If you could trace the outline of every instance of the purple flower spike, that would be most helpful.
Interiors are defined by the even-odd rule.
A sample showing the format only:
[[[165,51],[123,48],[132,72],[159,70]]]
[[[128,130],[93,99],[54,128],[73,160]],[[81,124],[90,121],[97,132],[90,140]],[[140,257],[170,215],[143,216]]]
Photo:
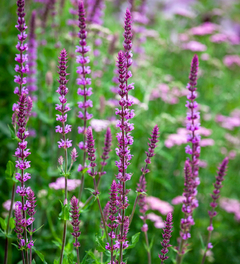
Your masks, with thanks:
[[[185,163],[184,172],[185,170],[185,177],[184,186],[185,186],[183,195],[185,198],[183,202],[182,210],[184,214],[184,218],[182,219],[181,220],[181,229],[180,233],[182,240],[186,240],[191,237],[190,233],[190,229],[193,224],[194,226],[194,222],[192,216],[193,209],[196,207],[197,202],[195,198],[194,182],[194,178],[192,174],[192,170],[190,164],[191,163],[187,160]]]
[[[226,174],[227,166],[229,161],[227,157],[222,161],[222,162],[219,167],[218,174],[216,177],[216,181],[214,184],[215,189],[213,190],[213,194],[211,194],[212,200],[212,201],[210,204],[212,210],[208,212],[208,213],[210,217],[210,224],[208,228],[209,232],[213,230],[212,222],[212,218],[217,215],[217,212],[215,210],[218,204],[217,202],[220,196],[220,190],[222,187],[222,183]]]
[[[87,101],[87,96],[90,96],[92,93],[92,88],[86,88],[86,86],[91,84],[91,79],[86,77],[91,71],[89,66],[85,66],[90,62],[89,56],[85,56],[88,51],[89,53],[90,47],[86,45],[88,44],[86,42],[87,37],[86,24],[85,11],[83,2],[81,1],[79,4],[78,8],[79,14],[79,30],[80,28],[78,35],[80,40],[79,41],[79,45],[81,46],[76,46],[76,52],[81,54],[77,57],[76,62],[81,64],[81,66],[77,67],[77,72],[80,76],[81,77],[77,79],[77,84],[82,86],[83,88],[84,89],[79,88],[78,90],[78,94],[82,96],[83,96],[84,100],[83,102],[79,102],[78,104],[79,108],[83,109],[83,112],[80,111],[78,117],[84,121],[84,125],[83,129],[78,130],[81,131],[84,135],[84,141],[85,143],[86,135],[85,137],[86,131],[86,121],[90,119],[93,116],[87,112],[87,108],[92,106],[92,101],[88,99]]]
[[[125,17],[125,21],[124,28],[125,29],[124,34],[123,33],[124,39],[123,46],[126,52],[125,56],[126,56],[127,59],[130,59],[131,57],[130,50],[131,52],[132,44],[132,18],[131,13],[128,8],[126,11]],[[130,61],[130,65],[127,65],[127,68],[131,65],[132,61]]]
[[[21,65],[16,65],[15,70],[16,72],[20,74],[20,75],[15,76],[15,78],[14,82],[18,84],[20,86],[15,88],[15,93],[19,95],[19,96],[23,93],[28,94],[28,90],[22,85],[26,84],[26,77],[22,76],[29,71],[28,65],[24,65],[27,60],[28,60],[28,56],[23,54],[28,48],[28,46],[26,43],[24,44],[25,39],[26,41],[27,35],[25,31],[27,28],[24,17],[25,17],[24,9],[25,1],[26,0],[17,0],[17,4],[18,8],[17,11],[18,19],[16,27],[20,33],[18,36],[18,40],[19,40],[18,44],[16,46],[20,54],[16,54],[15,62],[16,61]]]
[[[36,81],[37,81],[36,76],[36,69],[37,49],[37,43],[35,33],[35,24],[36,16],[36,12],[35,9],[32,13],[30,23],[30,28],[28,46],[28,57],[29,75],[27,79],[27,84],[28,82],[27,88],[34,102],[35,100],[36,102],[36,97],[35,97],[31,94],[38,89],[37,88]]]
[[[145,214],[147,210],[146,197],[146,195],[141,193],[146,193],[146,186],[147,184],[145,176],[149,171],[148,166],[151,162],[151,158],[155,155],[154,153],[155,147],[156,149],[156,144],[159,140],[158,139],[159,133],[159,129],[157,125],[156,124],[152,131],[151,138],[149,139],[150,143],[148,143],[149,148],[148,151],[147,153],[146,151],[147,158],[145,161],[145,167],[144,167],[141,169],[142,173],[138,184],[137,185],[137,192],[139,192],[139,194],[137,198],[139,207],[140,209],[141,217],[140,217],[143,221],[144,223],[142,229],[145,233],[146,232],[148,228],[146,222],[147,217],[146,216]]]
[[[161,244],[163,248],[161,251],[162,254],[159,254],[159,258],[161,259],[161,264],[165,263],[164,262],[164,260],[168,259],[169,257],[165,255],[169,252],[168,247],[171,247],[171,245],[169,244],[171,236],[173,224],[172,219],[172,214],[170,213],[168,213],[167,216],[165,223],[165,228],[163,230],[163,235],[162,233],[163,238],[163,242],[161,242]]]
[[[24,230],[23,226],[22,225],[23,216],[22,213],[22,206],[21,202],[16,202],[15,207],[15,213],[14,211],[15,219],[15,232],[17,233],[17,237],[20,241],[23,236],[22,235],[22,234]]]
[[[105,206],[103,210],[103,214],[105,222],[106,224],[110,213],[110,204],[108,201],[107,204]],[[100,226],[103,230],[104,228],[104,224],[102,218],[101,221],[101,226]]]
[[[79,227],[80,222],[79,220],[80,212],[79,207],[79,203],[78,199],[74,196],[71,200],[71,208],[70,213],[72,218],[72,222],[71,223],[73,227],[73,231],[74,231],[72,234],[75,239],[75,242],[73,244],[76,248],[80,247],[80,243],[78,242],[78,238],[80,235],[82,233],[78,231],[80,230]]]
[[[222,183],[226,174],[227,166],[229,161],[227,157],[226,157],[219,166],[217,176],[214,178],[216,178],[216,182],[213,184],[214,186],[213,194],[211,194],[212,200],[211,204],[210,202],[211,209],[212,210],[208,212],[210,219],[210,223],[207,229],[208,231],[208,237],[206,245],[204,254],[202,260],[202,264],[204,263],[209,249],[213,248],[211,241],[210,243],[211,237],[211,235],[214,228],[213,227],[213,216],[214,218],[217,214],[217,212],[215,210],[218,204],[218,200],[220,196],[220,190],[222,187]]]
[[[139,194],[138,204],[140,209],[139,208],[140,213],[144,216],[142,217],[141,217],[144,222],[145,225],[146,219],[147,219],[145,214],[147,210],[146,197],[147,196],[143,194]],[[147,190],[146,187],[146,180],[144,175],[141,175],[139,182],[137,185],[137,191],[143,193],[141,192],[145,192],[145,194]]]
[[[56,108],[55,109],[59,111],[60,115],[56,114],[56,120],[61,122],[63,126],[56,126],[55,130],[57,131],[55,132],[62,134],[63,138],[61,141],[58,141],[58,147],[66,149],[72,146],[72,140],[66,139],[66,134],[70,132],[71,130],[71,125],[66,124],[67,118],[67,113],[70,109],[69,104],[67,104],[66,94],[68,93],[68,89],[66,85],[68,81],[66,78],[67,75],[70,75],[66,72],[67,66],[66,67],[67,61],[67,53],[65,49],[63,49],[60,54],[59,61],[59,67],[58,65],[59,71],[59,79],[58,81],[60,85],[56,91],[60,96],[59,98],[60,104],[56,104]]]
[[[110,194],[109,211],[109,218],[110,224],[109,222],[108,226],[111,230],[109,234],[109,236],[111,239],[111,244],[110,246],[108,242],[106,248],[106,249],[112,252],[117,249],[117,246],[113,244],[114,239],[116,239],[116,233],[113,231],[118,227],[118,223],[116,223],[116,216],[115,216],[118,211],[117,205],[118,201],[117,192],[118,194],[118,186],[115,180],[113,180],[110,191],[109,196]]]
[[[33,218],[34,221],[33,215],[34,216],[36,212],[35,208],[36,206],[35,202],[36,204],[36,200],[34,192],[32,191],[30,187],[28,187],[26,191],[27,195],[27,204],[28,210],[27,212],[30,217]]]
[[[122,182],[124,182],[131,179],[131,174],[125,172],[129,164],[132,157],[130,153],[129,146],[133,144],[133,139],[130,132],[133,130],[133,124],[129,123],[129,119],[131,119],[134,115],[134,110],[126,109],[126,105],[131,105],[128,100],[124,98],[128,92],[126,88],[126,60],[124,55],[121,50],[118,54],[118,59],[117,63],[119,75],[119,90],[118,92],[121,98],[119,104],[121,108],[116,110],[116,114],[120,116],[120,120],[118,122],[116,126],[119,127],[121,132],[117,134],[118,144],[118,148],[116,148],[116,152],[120,159],[119,161],[116,161],[116,164],[119,169],[119,174],[118,172],[117,178]]]
[[[188,146],[186,148],[186,153],[191,155],[191,160],[190,158],[189,162],[191,166],[193,177],[194,178],[193,187],[195,191],[194,195],[195,197],[197,193],[196,189],[200,182],[198,175],[198,171],[199,169],[198,164],[200,152],[200,137],[197,133],[198,128],[199,130],[200,125],[198,119],[200,118],[200,114],[199,113],[196,109],[197,109],[198,105],[195,100],[197,96],[196,90],[198,89],[195,87],[197,84],[197,75],[199,62],[198,61],[198,56],[195,54],[192,60],[191,67],[191,69],[189,77],[190,82],[187,86],[189,93],[187,97],[189,100],[186,105],[186,107],[190,110],[187,114],[187,121],[186,125],[187,131],[188,129],[190,133],[188,136],[188,141],[192,143],[192,147]]]
[[[150,143],[148,143],[149,148],[147,153],[146,151],[147,157],[148,158],[144,161],[148,164],[152,163],[151,162],[150,158],[151,159],[155,154],[154,155],[154,151],[156,147],[156,143],[160,140],[157,140],[159,133],[159,129],[157,125],[153,128],[153,129],[150,140]]]
[[[109,155],[108,157],[110,151],[111,151],[112,140],[112,136],[110,128],[108,126],[105,136],[105,140],[104,144],[103,153],[101,157],[102,159],[101,163],[102,167],[101,173],[100,171],[99,174],[101,176],[105,174],[107,173],[104,170],[103,172],[103,167],[107,165],[107,162],[106,162],[109,157]]]
[[[94,177],[96,174],[96,172],[94,172],[94,166],[95,168],[97,164],[94,162],[96,159],[95,153],[96,149],[94,147],[94,142],[95,140],[93,138],[92,129],[90,126],[87,130],[87,145],[88,159],[90,162],[90,166],[92,169],[93,170],[89,173],[90,175],[90,176]]]
[[[19,140],[18,147],[16,150],[15,155],[18,159],[16,162],[16,167],[21,170],[22,170],[21,177],[17,177],[20,175],[16,173],[16,176],[21,183],[22,188],[23,186],[23,182],[30,178],[30,174],[26,174],[25,175],[24,170],[30,167],[30,162],[25,159],[31,154],[27,148],[27,143],[28,143],[25,139],[28,137],[29,133],[26,129],[26,127],[28,116],[28,110],[29,112],[28,105],[28,97],[24,94],[20,96],[18,104],[18,123],[17,121],[18,129],[17,136]]]
[[[129,91],[134,88],[133,84],[129,84],[128,86],[128,80],[132,75],[131,71],[129,71],[129,68],[132,64],[132,54],[131,50],[132,46],[132,36],[133,38],[132,29],[132,18],[131,13],[128,8],[125,15],[124,30],[125,30],[123,35],[124,37],[124,39],[123,46],[125,50],[126,66],[126,83],[127,91]],[[126,98],[128,101],[128,93],[126,93]],[[129,105],[125,106],[128,108]]]

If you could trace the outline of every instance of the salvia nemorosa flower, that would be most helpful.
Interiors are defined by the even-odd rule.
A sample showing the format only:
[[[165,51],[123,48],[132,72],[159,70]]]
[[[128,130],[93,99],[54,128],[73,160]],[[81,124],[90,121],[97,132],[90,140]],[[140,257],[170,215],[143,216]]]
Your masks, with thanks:
[[[26,181],[31,178],[30,174],[23,171],[30,167],[30,161],[27,161],[27,157],[31,154],[27,148],[27,143],[26,138],[27,138],[29,134],[27,130],[26,129],[27,120],[31,111],[32,102],[30,97],[28,97],[24,94],[22,94],[19,99],[18,106],[18,123],[17,121],[18,129],[17,136],[19,140],[18,145],[18,146],[15,152],[15,156],[17,157],[16,166],[21,172],[22,173],[16,173],[15,177],[21,182],[21,188],[23,189],[24,185],[22,184]],[[24,197],[26,194],[25,192]],[[18,188],[17,191],[18,193]]]
[[[200,137],[197,133],[198,128],[199,130],[200,125],[199,121],[200,115],[198,111],[197,112],[198,105],[196,101],[195,100],[197,96],[196,90],[198,89],[196,88],[197,82],[197,75],[199,62],[198,61],[198,56],[195,54],[192,60],[190,73],[189,78],[189,82],[187,86],[188,91],[189,89],[189,93],[187,96],[188,101],[187,102],[186,106],[189,110],[187,113],[187,119],[186,126],[187,130],[191,133],[188,136],[187,140],[192,143],[192,146],[187,145],[186,149],[186,153],[191,155],[191,158],[189,160],[193,177],[194,178],[193,187],[196,191],[197,186],[201,183],[200,182],[198,175],[199,168],[198,166],[200,151]],[[195,207],[199,206],[198,205],[197,200],[195,200]],[[195,191],[194,196],[196,196],[197,192],[196,193]]]
[[[208,231],[213,231],[212,218],[217,215],[217,213],[215,210],[216,206],[217,208],[218,203],[217,203],[220,196],[220,190],[222,187],[222,183],[226,174],[227,167],[228,163],[228,158],[225,158],[222,162],[219,167],[217,176],[216,177],[216,182],[214,183],[214,187],[213,194],[211,194],[212,200],[212,201],[210,204],[212,210],[208,212],[210,219],[210,224],[208,228]]]
[[[23,214],[22,213],[22,206],[21,202],[16,202],[15,205],[15,209],[14,213],[15,217],[15,232],[17,233],[17,237],[19,240],[23,237],[22,234],[24,230],[24,229],[22,225]]]
[[[169,252],[168,247],[171,247],[171,245],[169,244],[171,236],[173,224],[172,219],[172,214],[170,213],[168,213],[167,216],[165,223],[165,228],[163,230],[163,235],[162,233],[163,238],[163,242],[162,240],[161,244],[163,248],[161,251],[162,254],[159,254],[159,258],[161,259],[161,264],[165,263],[164,262],[164,260],[168,259],[169,257],[165,255]]]
[[[33,215],[34,216],[36,212],[35,208],[36,206],[35,202],[36,204],[36,198],[34,193],[30,187],[29,186],[26,190],[27,196],[27,208],[28,208],[27,213],[30,217],[34,221]]]
[[[25,17],[24,9],[25,1],[26,0],[18,0],[17,2],[18,10],[17,8],[18,19],[16,27],[20,33],[18,36],[18,40],[19,40],[18,44],[16,46],[20,54],[16,54],[15,61],[16,61],[21,65],[16,65],[15,67],[15,71],[20,74],[15,76],[14,82],[18,84],[18,87],[15,88],[14,93],[19,95],[24,94],[28,94],[28,92],[27,88],[23,86],[27,82],[26,77],[23,77],[25,73],[29,72],[29,68],[26,63],[28,60],[28,55],[23,53],[28,49],[28,44],[23,42],[27,39],[27,35],[25,31],[27,28],[24,17]]]
[[[117,208],[118,200],[117,194],[118,192],[118,186],[115,180],[113,180],[110,191],[109,196],[110,194],[109,208],[109,216],[108,218],[110,222],[107,224],[111,231],[110,230],[109,236],[111,239],[111,244],[107,243],[106,248],[107,250],[111,251],[111,259],[113,256],[113,251],[117,249],[118,247],[115,243],[114,245],[114,241],[116,238],[116,234],[114,230],[118,227],[118,223],[114,220],[116,220],[116,214],[118,211],[118,206]]]
[[[32,232],[36,231],[33,228],[33,223],[35,219],[34,216],[36,212],[35,208],[36,206],[36,200],[35,195],[31,188],[29,186],[26,191],[27,195],[27,199],[26,203],[27,209],[27,214],[28,214],[30,218],[28,220],[32,221],[31,222],[31,227],[28,229],[30,233],[30,241],[27,245],[27,246],[30,250],[30,255],[32,254],[32,250],[31,248],[34,244],[33,240],[32,239]]]
[[[100,164],[102,165],[102,168],[100,172],[99,173],[100,178],[102,175],[106,174],[106,171],[103,171],[104,166],[108,165],[107,164],[107,162],[106,162],[109,157],[109,153],[111,150],[112,140],[112,136],[110,128],[108,127],[105,135],[105,139],[104,143],[103,152],[101,158],[102,160]]]
[[[192,169],[189,161],[187,160],[185,163],[184,171],[185,173],[185,177],[184,186],[185,186],[183,195],[185,198],[183,202],[182,210],[184,214],[184,218],[181,219],[181,228],[180,235],[183,240],[186,240],[191,237],[190,230],[191,226],[194,225],[194,221],[192,217],[192,213],[194,208],[195,208],[195,199],[196,191],[194,187],[194,178],[192,173]]]
[[[132,46],[132,35],[133,37],[132,30],[132,18],[131,13],[128,8],[125,15],[124,30],[125,30],[123,36],[124,36],[124,40],[123,45],[125,51],[126,65],[126,78],[125,76],[126,82],[126,86],[128,81],[128,80],[132,75],[131,71],[129,71],[129,68],[132,64],[132,54],[131,50]],[[128,91],[134,88],[133,85],[133,84],[129,85],[128,84],[127,89]],[[128,93],[126,93],[126,98],[128,101]],[[127,107],[128,109],[128,106]]]
[[[32,13],[30,23],[29,37],[28,44],[28,53],[27,51],[28,57],[28,61],[29,71],[27,79],[27,88],[31,97],[34,100],[32,101],[36,101],[37,97],[32,94],[37,90],[36,80],[37,82],[36,75],[36,69],[37,49],[37,43],[35,33],[35,24],[36,16],[36,12],[35,9]]]
[[[134,110],[127,109],[126,107],[132,105],[131,101],[125,98],[128,91],[126,84],[126,59],[123,52],[121,50],[118,54],[118,59],[117,63],[119,75],[119,89],[118,93],[121,98],[119,104],[121,108],[116,110],[116,114],[120,116],[120,120],[118,120],[117,125],[120,129],[121,133],[117,133],[118,147],[116,150],[117,155],[118,155],[120,160],[115,162],[119,170],[117,177],[121,182],[125,182],[131,178],[131,174],[125,172],[129,164],[132,157],[130,153],[129,146],[133,144],[133,139],[130,132],[133,130],[133,124],[129,123],[129,119],[134,118]]]
[[[67,113],[70,109],[68,102],[67,104],[66,94],[68,93],[68,89],[66,85],[68,81],[65,77],[69,74],[66,72],[67,66],[66,67],[67,59],[67,53],[65,49],[63,49],[60,54],[59,61],[59,67],[58,65],[59,71],[59,79],[58,81],[60,85],[56,91],[60,96],[59,97],[60,104],[56,104],[56,108],[55,109],[59,111],[61,115],[57,114],[56,116],[56,120],[61,122],[63,126],[56,126],[55,131],[58,133],[62,134],[63,138],[59,141],[58,142],[58,147],[61,148],[66,149],[72,146],[72,140],[70,140],[66,138],[66,134],[70,132],[71,130],[71,125],[66,124],[67,118]]]
[[[145,161],[145,167],[144,167],[141,169],[142,173],[138,184],[137,185],[137,191],[139,192],[138,199],[138,204],[140,209],[141,217],[142,221],[143,219],[144,224],[142,228],[142,231],[145,232],[147,231],[147,227],[146,220],[147,219],[145,214],[147,210],[146,199],[146,198],[145,194],[142,194],[143,192],[146,193],[146,185],[147,185],[145,177],[146,173],[150,172],[149,171],[148,166],[151,162],[151,158],[155,155],[154,153],[155,147],[156,149],[156,144],[158,141],[159,129],[157,125],[153,128],[153,129],[150,140],[150,143],[148,143],[149,148],[147,153],[146,151],[147,158]]]
[[[208,212],[210,219],[210,223],[208,227],[207,228],[208,232],[208,236],[204,254],[203,253],[203,257],[201,263],[202,264],[204,263],[207,255],[207,251],[213,247],[212,243],[210,242],[211,240],[211,235],[214,228],[213,227],[213,216],[214,218],[217,214],[216,210],[215,210],[218,205],[218,200],[220,196],[220,190],[222,187],[223,186],[222,183],[226,174],[227,166],[229,161],[227,157],[226,157],[219,166],[217,176],[214,178],[216,178],[216,182],[213,184],[214,186],[213,194],[211,194],[212,200],[212,201],[210,204],[211,210],[209,211]]]
[[[95,142],[94,144],[95,140],[93,138],[92,129],[90,126],[87,130],[87,144],[88,160],[90,161],[90,165],[88,165],[92,168],[90,173],[90,170],[89,172],[89,176],[90,174],[93,178],[96,174],[96,172],[94,172],[94,166],[95,168],[97,164],[95,162],[96,158],[95,153],[96,149],[94,148]]]
[[[103,214],[105,222],[106,224],[110,213],[110,202],[107,202],[107,203],[104,208],[103,210]],[[100,226],[103,230],[104,228],[104,224],[102,219],[101,220],[101,224]]]
[[[92,94],[92,88],[86,88],[88,87],[86,86],[91,84],[91,79],[86,77],[87,75],[91,73],[91,71],[90,66],[86,66],[89,62],[90,61],[88,56],[85,56],[87,52],[89,52],[90,48],[89,46],[85,46],[87,45],[86,40],[87,37],[85,11],[84,6],[82,1],[79,4],[79,30],[80,28],[78,35],[80,39],[78,44],[81,46],[77,46],[76,52],[81,54],[77,57],[76,62],[80,64],[80,65],[81,66],[77,67],[77,72],[80,76],[81,77],[77,79],[77,84],[82,86],[83,89],[79,88],[78,90],[78,94],[82,96],[83,96],[84,101],[78,103],[78,107],[84,111],[79,111],[79,113],[78,117],[83,120],[84,124],[84,126],[82,127],[78,127],[78,133],[82,133],[84,136],[84,141],[79,143],[79,148],[85,150],[86,148],[85,144],[86,142],[86,121],[90,119],[93,116],[87,112],[87,108],[92,107],[92,101],[86,98]]]
[[[78,199],[74,196],[71,200],[71,209],[70,211],[72,220],[71,223],[73,227],[73,232],[72,234],[75,239],[74,243],[73,244],[76,248],[80,247],[80,243],[78,241],[78,237],[80,236],[81,232],[78,230],[80,230],[79,225],[80,225],[79,216],[80,216],[79,203]]]

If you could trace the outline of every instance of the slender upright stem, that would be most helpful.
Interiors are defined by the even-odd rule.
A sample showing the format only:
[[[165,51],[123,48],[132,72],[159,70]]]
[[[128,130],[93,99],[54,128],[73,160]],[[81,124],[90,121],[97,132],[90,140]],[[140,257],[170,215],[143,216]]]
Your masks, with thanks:
[[[64,246],[65,246],[66,238],[66,231],[67,229],[66,220],[64,220],[64,226],[63,233],[62,244],[61,253],[60,260],[60,264],[62,264],[63,260]]]
[[[22,260],[23,264],[25,264],[25,261],[24,254],[23,250],[21,250],[22,252]]]
[[[15,194],[16,184],[15,182],[13,183],[11,199],[10,209],[8,214],[8,218],[6,230],[6,234],[5,247],[4,264],[7,264],[8,255],[8,251],[9,241],[8,236],[7,238],[9,231],[10,219],[12,215],[13,204],[14,202]]]
[[[180,254],[179,252],[177,256],[177,260],[176,264],[181,264],[183,259],[184,254],[183,256],[182,251],[184,245],[184,241],[181,236],[179,246],[179,250]]]
[[[105,232],[106,233],[107,241],[109,241],[109,238],[106,226],[106,224],[103,213],[100,202],[99,198],[97,195],[97,200],[99,208],[101,215],[101,219],[103,223]],[[98,190],[97,192],[97,186],[96,182],[95,177],[93,179],[95,191],[97,194]]]
[[[79,250],[80,249],[76,248],[77,256],[77,264],[80,264],[80,259]]]
[[[144,232],[145,237],[146,245],[148,249],[147,251],[148,257],[148,264],[151,264],[151,252],[150,251],[148,237],[147,232]]]

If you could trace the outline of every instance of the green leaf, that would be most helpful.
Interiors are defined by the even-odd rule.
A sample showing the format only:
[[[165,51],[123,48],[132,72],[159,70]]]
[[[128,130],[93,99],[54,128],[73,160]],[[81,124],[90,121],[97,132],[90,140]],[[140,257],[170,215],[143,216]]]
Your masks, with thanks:
[[[38,228],[33,232],[31,233],[34,233],[41,229],[44,225],[43,225]]]
[[[8,125],[8,128],[10,132],[11,138],[12,139],[14,140],[17,139],[17,138],[13,129]]]
[[[205,247],[203,239],[201,234],[199,232],[199,236],[201,243],[202,249],[205,249]]]
[[[105,247],[105,244],[103,240],[100,236],[96,235],[95,240],[97,244],[96,250],[99,252],[105,252],[106,251]]]
[[[69,254],[68,255],[68,264],[73,264],[73,262],[74,258],[72,253],[71,253]]]
[[[65,221],[70,220],[70,216],[69,212],[70,210],[70,206],[69,204],[63,205],[63,203],[59,200],[61,204],[62,210],[59,215],[59,220],[63,220]]]
[[[12,161],[8,161],[5,172],[8,176],[9,177],[11,178],[13,176],[14,170],[15,169],[14,165]]]
[[[61,243],[59,241],[53,240],[52,240],[53,244],[54,244],[58,247],[59,247],[60,250],[61,248]]]
[[[4,231],[6,230],[6,224],[4,219],[0,217],[0,222],[1,226]]]
[[[32,264],[36,264],[35,260],[33,258],[32,263]]]
[[[81,264],[85,264],[86,262],[87,257],[88,255],[88,251],[87,253],[84,257],[81,262]]]
[[[13,217],[11,217],[9,223],[11,229],[14,229],[15,227],[15,221]]]
[[[11,244],[14,246],[19,250],[19,246],[17,244],[13,243]]]
[[[133,244],[129,245],[128,249],[133,248],[134,248],[139,240],[140,232],[136,233],[136,234],[132,236],[132,243]]]
[[[95,191],[94,189],[90,188],[84,188],[89,191],[93,194]]]
[[[100,264],[100,263],[97,259],[95,255],[94,256],[93,252],[89,251],[88,255],[94,260],[95,260],[95,262],[96,264]]]
[[[59,264],[59,260],[58,259],[54,259],[54,263],[52,264]]]
[[[150,243],[149,247],[150,251],[153,245],[154,240],[154,236],[153,236]]]
[[[33,247],[32,248],[34,251],[38,256],[41,260],[43,263],[44,259],[44,255],[39,251],[35,249],[37,248]]]

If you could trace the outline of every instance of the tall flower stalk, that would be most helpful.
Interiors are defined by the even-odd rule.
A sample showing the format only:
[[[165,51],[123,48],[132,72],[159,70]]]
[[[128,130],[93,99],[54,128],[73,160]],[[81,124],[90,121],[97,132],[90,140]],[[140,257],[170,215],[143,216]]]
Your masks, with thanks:
[[[34,93],[37,89],[36,81],[36,69],[37,49],[37,44],[35,32],[36,25],[36,12],[35,9],[32,13],[30,23],[29,39],[28,44],[28,59],[29,71],[27,81],[27,88],[31,97],[33,101],[36,101],[37,100],[36,96],[33,96],[33,91]]]
[[[95,162],[96,158],[95,153],[96,150],[94,144],[95,144],[94,142],[95,140],[93,138],[92,129],[90,126],[87,130],[87,145],[88,159],[90,162],[90,169],[88,173],[93,179],[94,186],[95,192],[93,192],[93,195],[96,197],[99,208],[101,215],[101,220],[103,223],[107,239],[108,239],[108,235],[107,231],[106,224],[103,212],[101,206],[100,201],[98,195],[99,193],[96,180],[95,177],[97,174],[97,173],[94,168],[98,165]]]
[[[23,0],[17,0],[17,6],[18,22],[16,27],[20,33],[18,36],[19,43],[16,46],[20,54],[16,54],[15,62],[16,60],[19,64],[15,65],[15,71],[20,75],[16,75],[14,81],[18,85],[13,92],[18,95],[19,99],[18,103],[13,105],[13,109],[16,121],[16,125],[18,142],[18,146],[15,152],[15,156],[17,157],[16,164],[17,172],[15,176],[18,181],[20,182],[21,186],[17,186],[16,192],[21,196],[21,202],[15,212],[17,227],[15,230],[18,235],[18,242],[19,248],[22,252],[22,259],[23,263],[31,263],[31,256],[29,260],[28,250],[32,247],[33,243],[32,241],[28,242],[27,235],[27,227],[33,223],[34,219],[32,216],[28,220],[26,216],[26,210],[29,203],[25,203],[26,199],[27,192],[27,188],[25,186],[25,182],[32,177],[28,172],[25,172],[26,169],[30,167],[30,161],[27,160],[27,157],[31,154],[27,148],[27,143],[26,138],[30,135],[26,127],[32,108],[32,101],[28,94],[28,89],[24,85],[27,81],[25,75],[29,70],[28,65],[25,63],[28,59],[27,54],[23,54],[28,48],[28,44],[23,42],[27,39],[27,35],[25,31],[27,28],[24,17],[25,17],[24,9],[25,1]],[[20,236],[19,229],[24,233],[23,237]],[[10,202],[13,203],[13,200]]]
[[[116,238],[116,232],[113,230],[116,230],[118,226],[118,223],[116,223],[116,214],[118,211],[117,205],[118,199],[117,195],[118,191],[118,187],[116,182],[117,181],[113,180],[110,191],[110,197],[109,206],[110,204],[109,216],[108,218],[110,222],[108,225],[111,231],[110,230],[109,236],[111,240],[110,245],[108,242],[105,248],[111,252],[111,260],[110,264],[114,264],[114,252],[118,247],[115,243],[114,245],[114,241]]]
[[[149,246],[148,233],[147,235],[148,227],[148,226],[146,222],[147,217],[146,216],[147,207],[146,202],[146,186],[147,184],[145,176],[150,170],[148,169],[148,165],[151,164],[151,158],[155,155],[154,151],[156,147],[156,143],[158,142],[159,129],[157,125],[153,128],[153,130],[151,136],[150,140],[149,138],[150,143],[148,143],[149,148],[147,153],[146,151],[147,159],[145,159],[145,167],[141,168],[142,174],[137,185],[137,191],[138,193],[136,198],[134,204],[130,219],[130,224],[131,224],[134,214],[137,203],[139,205],[140,211],[141,216],[140,217],[143,221],[143,225],[141,229],[144,234],[147,247],[148,259],[148,264],[152,263],[151,262],[151,254]]]
[[[169,257],[165,255],[169,252],[168,247],[171,247],[171,245],[169,244],[171,236],[173,224],[172,219],[172,214],[170,213],[168,213],[167,216],[165,223],[165,228],[163,230],[163,235],[162,233],[163,238],[163,242],[162,240],[161,244],[163,248],[161,251],[162,254],[159,254],[159,258],[161,259],[161,264],[165,263],[164,262],[164,260],[168,259]]]
[[[211,209],[208,213],[210,218],[210,223],[207,229],[208,231],[208,235],[207,242],[203,257],[201,263],[202,264],[204,264],[206,258],[207,252],[207,251],[213,247],[211,243],[210,244],[211,239],[211,235],[213,230],[213,216],[214,218],[217,214],[217,212],[215,210],[216,206],[217,208],[218,203],[217,203],[220,196],[220,190],[222,187],[223,186],[222,183],[226,174],[227,167],[228,163],[228,158],[225,158],[222,162],[219,167],[218,173],[216,177],[216,181],[214,184],[215,189],[213,190],[213,194],[211,194],[212,200],[212,201],[210,204]]]
[[[80,223],[79,218],[80,214],[79,205],[79,201],[74,195],[71,200],[71,208],[70,213],[72,218],[72,222],[71,223],[73,227],[73,232],[72,234],[75,240],[73,245],[76,249],[77,257],[77,264],[80,264],[80,259],[79,250],[80,244],[78,241],[78,237],[80,236],[81,232],[79,231],[80,229],[79,227]]]
[[[102,161],[100,162],[101,166],[99,172],[98,171],[99,177],[97,181],[97,189],[99,185],[100,183],[100,179],[101,181],[102,176],[106,174],[106,171],[104,171],[104,167],[107,165],[107,161],[109,158],[109,153],[111,150],[112,140],[112,136],[110,128],[107,128],[107,131],[106,131],[104,144],[102,156],[101,157]],[[95,195],[91,195],[87,200],[84,205],[83,207],[89,203],[92,199],[94,196]]]
[[[61,134],[62,138],[58,142],[58,147],[64,149],[64,158],[61,156],[58,160],[62,174],[65,176],[65,185],[64,206],[67,206],[68,202],[68,197],[67,193],[68,189],[67,184],[67,180],[69,173],[74,161],[76,160],[77,154],[75,147],[71,153],[71,163],[68,169],[68,155],[67,151],[72,145],[72,140],[69,140],[66,136],[71,130],[71,125],[66,124],[67,118],[67,113],[70,109],[69,105],[67,102],[66,96],[68,92],[68,88],[66,87],[67,81],[66,76],[69,75],[66,71],[67,67],[67,53],[65,49],[63,49],[60,54],[59,61],[59,78],[58,82],[60,84],[56,92],[60,95],[59,98],[60,104],[56,104],[56,109],[61,113],[56,115],[56,120],[61,122],[61,126],[56,126],[56,132]],[[64,219],[64,225],[63,232],[62,245],[60,259],[60,264],[62,264],[63,258],[64,249],[66,241],[67,225],[67,221],[68,220]]]
[[[181,221],[181,227],[179,243],[178,247],[177,264],[181,263],[186,250],[186,243],[190,236],[190,227],[195,224],[192,215],[194,209],[198,207],[198,200],[196,199],[197,191],[197,186],[201,183],[198,176],[199,170],[199,166],[198,166],[200,151],[200,137],[197,133],[197,131],[200,127],[199,119],[201,114],[197,111],[198,105],[195,100],[197,96],[196,89],[197,82],[198,64],[199,66],[198,56],[195,54],[192,60],[190,73],[189,78],[189,82],[187,86],[189,93],[187,96],[188,100],[186,106],[189,110],[187,113],[187,118],[186,127],[189,132],[187,140],[191,143],[191,147],[189,144],[186,148],[186,153],[191,155],[191,158],[185,162],[185,181],[184,185],[185,187],[184,191],[185,201],[184,199],[182,210],[184,214],[184,218]]]
[[[87,88],[87,86],[91,84],[91,79],[86,76],[91,73],[90,66],[86,66],[90,61],[88,56],[85,55],[89,52],[90,48],[91,47],[87,46],[86,40],[87,36],[86,25],[85,11],[83,2],[81,1],[78,6],[79,16],[79,31],[78,35],[80,40],[79,41],[79,45],[75,51],[81,55],[77,56],[76,62],[81,65],[77,68],[77,73],[81,76],[77,80],[77,84],[83,88],[79,88],[77,94],[83,96],[83,103],[82,101],[78,103],[78,107],[83,110],[79,112],[78,117],[83,120],[83,127],[78,127],[78,133],[83,135],[83,140],[79,144],[79,148],[83,150],[83,162],[79,166],[78,172],[82,172],[80,189],[79,192],[79,200],[81,200],[84,184],[84,175],[83,171],[86,166],[86,142],[87,124],[87,120],[91,119],[92,115],[87,112],[87,108],[92,107],[92,101],[86,98],[92,94],[92,88]]]

